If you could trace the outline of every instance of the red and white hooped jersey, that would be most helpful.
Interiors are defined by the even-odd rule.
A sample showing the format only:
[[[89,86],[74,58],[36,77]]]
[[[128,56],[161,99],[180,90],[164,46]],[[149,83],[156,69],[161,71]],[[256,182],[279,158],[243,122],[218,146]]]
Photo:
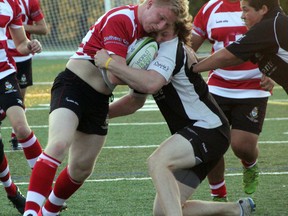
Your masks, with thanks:
[[[23,24],[25,24],[32,25],[34,21],[35,22],[42,20],[44,17],[44,15],[41,10],[39,0],[18,0],[21,9],[22,19]],[[9,51],[13,57],[16,62],[20,62],[25,61],[31,58],[32,58],[32,54],[27,55],[23,55],[17,51],[17,50],[9,32],[8,30],[7,34],[8,38],[8,47]],[[26,32],[26,35],[29,40],[31,37],[30,33]]]
[[[8,53],[7,36],[8,27],[13,28],[19,28],[22,26],[21,15],[21,10],[17,0],[0,0],[0,79],[1,79],[15,72],[16,72],[16,66],[15,62],[10,54]]]
[[[138,19],[138,5],[127,5],[123,6],[117,7],[109,11],[99,18],[91,28],[83,39],[76,52],[71,58],[86,59],[92,60],[97,51],[103,48],[109,52],[120,56],[126,59],[127,52],[129,45],[133,43],[134,40],[142,37],[146,34]]]
[[[244,34],[247,32],[247,28],[241,18],[242,10],[241,12],[240,1],[231,3],[227,0],[211,0],[203,6],[195,17],[193,25],[193,33],[198,35],[205,39],[207,39],[213,44],[212,53],[226,46],[240,38]],[[259,70],[257,65],[250,62],[246,62],[241,65],[223,68],[210,71],[208,80],[209,90],[211,93],[225,97],[232,98],[256,98],[267,97],[271,95],[270,93],[262,89],[260,85],[260,82],[262,74]]]

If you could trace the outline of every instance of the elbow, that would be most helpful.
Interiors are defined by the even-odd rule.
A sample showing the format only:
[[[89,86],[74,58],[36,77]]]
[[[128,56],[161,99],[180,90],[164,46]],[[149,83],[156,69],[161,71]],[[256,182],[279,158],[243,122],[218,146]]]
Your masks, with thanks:
[[[142,86],[136,85],[134,89],[137,89],[139,92],[147,94],[153,94],[157,92],[158,92],[161,87],[158,87],[160,86],[153,84],[155,83],[147,83],[149,84],[144,83]]]

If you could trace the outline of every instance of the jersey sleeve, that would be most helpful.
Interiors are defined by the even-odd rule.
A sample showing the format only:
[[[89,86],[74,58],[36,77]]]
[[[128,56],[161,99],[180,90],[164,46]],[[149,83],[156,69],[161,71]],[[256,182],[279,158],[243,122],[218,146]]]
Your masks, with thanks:
[[[176,55],[178,40],[178,38],[176,38],[170,41],[164,42],[160,44],[157,56],[151,63],[148,67],[147,70],[153,70],[157,72],[163,76],[166,80],[167,81],[169,81],[171,77],[175,67],[176,63]]]
[[[12,6],[13,10],[13,18],[9,25],[9,27],[14,28],[20,28],[22,25],[22,18],[21,9],[19,4],[16,0],[13,8]]]
[[[269,22],[262,21],[253,27],[245,34],[239,39],[226,47],[228,51],[229,51],[236,56],[244,61],[250,60],[255,63],[255,54],[258,53],[267,54],[271,53],[276,50],[275,49],[275,40],[273,28],[273,23]]]
[[[194,18],[193,24],[193,28],[192,33],[193,33],[200,36],[205,39],[207,39],[207,32],[206,30],[208,18],[208,14],[204,14],[204,10],[205,4],[199,11]]]
[[[39,0],[30,0],[30,6],[29,4],[30,10],[30,14],[29,18],[32,20],[37,22],[38,21],[42,20],[44,17],[44,13],[43,15],[42,11],[40,7],[40,3]]]
[[[127,53],[129,45],[133,42],[132,34],[133,30],[133,26],[130,20],[127,16],[120,15],[118,16],[114,16],[108,19],[103,27],[101,32],[103,39],[103,48],[110,52],[120,56],[124,58],[126,58]]]

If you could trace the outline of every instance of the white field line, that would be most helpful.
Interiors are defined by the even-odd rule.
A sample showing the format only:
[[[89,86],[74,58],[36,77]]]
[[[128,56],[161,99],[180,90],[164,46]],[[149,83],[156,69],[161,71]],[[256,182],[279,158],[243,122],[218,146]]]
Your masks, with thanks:
[[[124,178],[106,179],[89,179],[85,181],[88,182],[93,183],[102,182],[108,182],[125,181],[144,181],[151,180],[151,177],[145,177],[139,178],[133,177],[131,178]],[[276,175],[274,176],[281,175],[288,175],[288,172],[260,172],[259,174],[264,176],[267,175]],[[226,177],[231,177],[240,176],[244,175],[241,173],[232,173],[230,174],[225,174]],[[17,185],[27,185],[30,183],[26,182],[17,182]]]

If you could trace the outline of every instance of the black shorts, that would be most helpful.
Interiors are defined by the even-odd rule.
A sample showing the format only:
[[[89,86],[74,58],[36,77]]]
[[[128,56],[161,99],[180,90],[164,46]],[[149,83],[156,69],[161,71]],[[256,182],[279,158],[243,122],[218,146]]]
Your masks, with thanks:
[[[65,71],[61,72],[55,79],[52,87],[51,94],[50,114],[54,110],[58,108],[66,108],[74,112],[78,116],[79,120],[79,124],[77,130],[87,134],[106,135],[108,130],[108,122],[109,100],[109,96],[100,93],[95,90],[89,85],[71,71],[65,68]]]
[[[16,78],[16,73],[13,73],[4,78],[0,80],[0,107],[6,112],[9,107],[15,106],[19,106],[23,108],[24,108],[23,103],[23,99],[21,95],[20,90],[17,79]]]
[[[188,126],[177,132],[179,134],[186,138],[191,144],[193,148],[198,165],[189,169],[178,170],[174,174],[177,180],[192,187],[197,188],[197,183],[195,186],[195,179],[189,179],[188,175],[189,176],[197,176],[199,179],[199,183],[203,181],[206,177],[209,172],[214,168],[220,159],[225,153],[229,147],[230,141],[230,129],[228,124],[226,124],[214,129],[207,129],[193,126],[193,125]]]
[[[261,133],[266,113],[267,104],[268,100],[268,97],[262,98],[235,99],[231,98],[227,98],[219,96],[213,94],[213,96],[222,110],[225,114],[232,128],[233,129],[237,129],[259,135]]]
[[[18,62],[16,63],[17,69],[17,74],[16,76],[19,83],[19,85],[21,89],[26,88],[33,85],[32,68],[32,60],[31,58],[27,60],[22,62]]]

